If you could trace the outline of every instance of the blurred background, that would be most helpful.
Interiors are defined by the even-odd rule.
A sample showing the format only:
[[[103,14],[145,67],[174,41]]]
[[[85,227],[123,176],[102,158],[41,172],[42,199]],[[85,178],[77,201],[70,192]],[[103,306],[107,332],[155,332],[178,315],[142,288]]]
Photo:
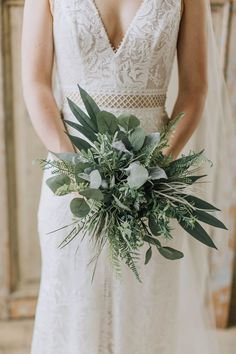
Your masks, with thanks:
[[[32,166],[32,159],[45,156],[45,151],[33,130],[23,102],[20,72],[20,52],[22,19],[24,0],[0,0],[0,29],[1,33],[0,42],[0,133],[0,354],[29,354],[29,350],[40,278],[40,251],[36,225],[37,210],[39,199],[42,172],[38,165]],[[220,271],[215,269],[214,261],[211,261],[211,272],[214,282],[212,293],[214,301],[214,308],[222,350],[222,354],[231,354],[236,353],[236,233],[236,207],[231,210],[232,215],[231,238],[224,266]],[[222,68],[225,74],[236,124],[236,0],[212,0],[211,4],[215,30]]]

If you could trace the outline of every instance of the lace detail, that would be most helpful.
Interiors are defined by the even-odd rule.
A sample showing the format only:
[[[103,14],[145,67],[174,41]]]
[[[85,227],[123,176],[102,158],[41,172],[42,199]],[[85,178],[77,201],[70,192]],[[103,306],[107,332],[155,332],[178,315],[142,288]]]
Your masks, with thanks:
[[[122,92],[126,90],[133,94],[145,94],[151,90],[159,94],[166,94],[174,58],[181,14],[181,0],[145,0],[137,12],[116,52],[112,48],[100,17],[95,9],[93,0],[54,0],[54,31],[55,53],[59,77],[62,88],[80,83],[86,90],[101,90]]]
[[[87,266],[94,254],[94,250],[87,236],[80,243],[80,235],[66,247],[60,250],[56,247],[66,237],[68,229],[62,229],[52,236],[46,233],[71,223],[71,213],[68,206],[73,196],[55,196],[44,182],[51,176],[50,170],[46,170],[43,176],[38,214],[38,227],[42,258],[42,273],[31,352],[31,354],[184,354],[192,353],[213,354],[207,347],[203,338],[201,351],[193,349],[196,338],[195,328],[189,332],[192,306],[192,299],[197,293],[191,292],[187,301],[186,284],[193,281],[191,272],[184,262],[170,262],[159,256],[156,251],[149,265],[144,265],[146,248],[141,249],[140,262],[140,274],[145,283],[139,284],[126,265],[122,266],[122,283],[114,278],[110,271],[107,255],[109,250],[105,246],[98,262],[94,282],[91,286],[92,266]],[[65,120],[75,119],[65,101],[68,96],[84,109],[77,87],[78,83],[92,95],[99,106],[109,107],[114,114],[119,114],[125,111],[135,114],[141,120],[141,126],[151,133],[158,130],[168,119],[165,109],[166,94],[174,58],[181,14],[181,0],[144,0],[129,27],[117,50],[113,48],[91,0],[50,0],[53,13],[53,29],[57,80],[60,91],[58,101]],[[165,244],[182,251],[184,238],[182,229],[176,231],[175,240]],[[201,319],[192,322],[200,329]],[[179,312],[181,301],[184,311]],[[181,286],[180,281],[186,283]]]
[[[95,93],[91,95],[97,104],[102,107],[117,108],[127,108],[131,109],[136,108],[145,108],[164,107],[166,100],[166,94],[158,95],[124,95],[110,94],[112,95],[105,94]],[[70,92],[65,92],[65,96],[63,106],[67,104],[67,97],[80,106],[82,104],[82,100],[79,91],[68,91]]]

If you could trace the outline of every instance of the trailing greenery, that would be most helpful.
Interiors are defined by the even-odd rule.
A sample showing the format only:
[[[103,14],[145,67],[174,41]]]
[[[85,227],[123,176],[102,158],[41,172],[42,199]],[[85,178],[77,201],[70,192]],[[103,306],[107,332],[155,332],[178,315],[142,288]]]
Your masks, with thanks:
[[[78,192],[78,196],[72,199],[69,206],[74,222],[66,227],[73,227],[66,238],[58,247],[62,248],[69,244],[79,233],[84,233],[84,237],[89,237],[94,242],[97,251],[91,262],[95,262],[93,277],[95,273],[97,260],[104,246],[108,243],[109,255],[110,259],[117,276],[121,277],[121,262],[125,263],[133,272],[137,279],[141,282],[139,271],[140,255],[140,250],[145,244],[149,245],[144,262],[146,264],[151,260],[154,248],[165,258],[171,260],[181,259],[184,255],[181,251],[168,247],[162,246],[162,240],[171,240],[173,236],[170,224],[171,219],[175,219],[188,234],[209,247],[216,248],[215,244],[198,221],[220,228],[226,229],[225,225],[212,214],[217,208],[205,201],[189,193],[189,188],[205,176],[199,176],[196,172],[206,159],[202,151],[197,153],[191,152],[186,156],[182,155],[177,161],[163,155],[163,149],[168,146],[169,137],[183,115],[183,112],[163,127],[162,131],[148,134],[141,128],[139,119],[134,115],[124,113],[117,117],[108,111],[101,111],[90,95],[78,85],[87,113],[83,112],[74,102],[67,100],[77,122],[66,121],[66,123],[81,134],[84,138],[67,133],[77,152],[73,153],[52,153],[56,158],[52,160],[39,159],[43,168],[51,168],[53,176],[47,179],[46,183],[55,194],[60,196],[74,192]]]

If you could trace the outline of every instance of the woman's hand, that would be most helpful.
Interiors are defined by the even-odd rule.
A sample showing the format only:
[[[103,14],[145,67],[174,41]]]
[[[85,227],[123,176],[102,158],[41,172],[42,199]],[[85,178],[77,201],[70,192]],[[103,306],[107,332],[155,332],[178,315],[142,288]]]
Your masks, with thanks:
[[[48,0],[42,0],[38,1],[32,0],[25,0],[23,21],[22,42],[22,48],[21,52],[22,58],[22,79],[24,100],[33,125],[37,134],[43,143],[47,150],[55,152],[74,152],[74,149],[69,139],[65,133],[65,127],[55,100],[53,94],[51,86],[52,72],[54,53],[53,35],[52,26],[52,17]]]

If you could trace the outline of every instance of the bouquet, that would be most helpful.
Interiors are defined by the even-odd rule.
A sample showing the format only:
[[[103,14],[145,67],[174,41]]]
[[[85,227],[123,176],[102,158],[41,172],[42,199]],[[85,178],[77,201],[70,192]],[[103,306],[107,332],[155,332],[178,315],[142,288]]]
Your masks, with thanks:
[[[72,223],[63,227],[71,228],[66,238],[57,247],[62,248],[67,246],[78,234],[82,241],[84,237],[89,237],[94,245],[95,253],[90,262],[95,262],[92,279],[95,273],[97,260],[103,248],[107,244],[112,267],[118,276],[121,276],[121,262],[125,263],[135,275],[138,281],[142,282],[138,269],[138,262],[140,262],[140,250],[145,244],[149,245],[144,260],[145,265],[152,259],[153,249],[169,260],[181,259],[185,255],[179,250],[161,245],[163,241],[173,239],[170,221],[174,218],[187,233],[207,246],[213,248],[217,248],[211,238],[199,222],[205,223],[217,228],[226,229],[225,225],[212,214],[219,209],[191,193],[192,187],[201,179],[207,175],[196,174],[200,167],[207,159],[203,156],[204,151],[188,153],[175,160],[163,154],[163,149],[167,147],[169,138],[181,118],[185,115],[181,112],[176,118],[172,119],[158,132],[147,134],[140,125],[140,121],[135,115],[124,113],[118,116],[104,110],[100,110],[93,98],[83,89],[78,85],[81,97],[87,112],[85,112],[67,97],[68,103],[77,123],[65,119],[65,123],[74,128],[82,138],[65,131],[75,148],[75,153],[52,153],[55,159],[39,159],[43,169],[48,168],[52,169],[53,176],[47,179],[46,184],[56,195],[77,194],[67,207],[71,209]]]

